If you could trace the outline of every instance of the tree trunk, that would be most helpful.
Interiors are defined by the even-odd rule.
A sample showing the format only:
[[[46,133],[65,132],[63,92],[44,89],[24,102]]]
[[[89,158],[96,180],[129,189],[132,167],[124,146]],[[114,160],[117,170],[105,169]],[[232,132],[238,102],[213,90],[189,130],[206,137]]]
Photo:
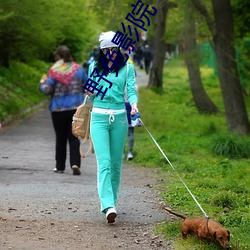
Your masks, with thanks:
[[[207,94],[202,83],[200,72],[200,58],[196,46],[196,35],[195,18],[189,14],[193,11],[192,6],[187,6],[188,10],[191,10],[186,12],[185,25],[185,49],[186,61],[188,72],[190,85],[193,98],[197,108],[200,113],[206,113],[210,114],[219,112],[216,106],[211,100]]]
[[[250,126],[249,122],[242,89],[240,83],[237,68],[235,50],[234,46],[233,27],[233,20],[232,9],[230,4],[230,0],[212,0],[213,8],[215,19],[215,26],[216,32],[213,38],[214,40],[215,49],[218,67],[218,73],[221,85],[222,92],[226,116],[227,120],[228,128],[230,132],[234,132],[238,134],[246,134],[250,133]]]
[[[154,87],[156,87],[160,89],[163,89],[163,83],[162,79],[163,73],[163,69],[165,57],[166,49],[166,45],[163,37],[164,37],[168,7],[168,1],[166,0],[157,0],[157,10],[155,26],[155,31],[153,45],[153,60],[149,78],[148,86],[149,88]]]

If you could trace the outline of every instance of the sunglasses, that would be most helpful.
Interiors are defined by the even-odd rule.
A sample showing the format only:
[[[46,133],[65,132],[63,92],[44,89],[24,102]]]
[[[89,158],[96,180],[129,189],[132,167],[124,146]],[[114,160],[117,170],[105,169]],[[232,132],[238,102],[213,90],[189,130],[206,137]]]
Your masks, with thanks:
[[[108,51],[114,52],[113,51],[119,52],[119,47],[114,47],[110,48],[106,48],[102,49],[102,51],[105,55]]]

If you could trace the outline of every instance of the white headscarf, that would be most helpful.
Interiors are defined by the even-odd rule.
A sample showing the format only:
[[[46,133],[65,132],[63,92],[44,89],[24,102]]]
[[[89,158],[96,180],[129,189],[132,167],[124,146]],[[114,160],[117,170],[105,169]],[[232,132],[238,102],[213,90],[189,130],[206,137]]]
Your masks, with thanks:
[[[116,33],[112,31],[107,31],[109,32],[104,32],[100,34],[99,39],[100,45],[100,49],[102,49],[112,47],[117,47],[117,45],[115,43],[111,42],[111,41],[115,35]]]

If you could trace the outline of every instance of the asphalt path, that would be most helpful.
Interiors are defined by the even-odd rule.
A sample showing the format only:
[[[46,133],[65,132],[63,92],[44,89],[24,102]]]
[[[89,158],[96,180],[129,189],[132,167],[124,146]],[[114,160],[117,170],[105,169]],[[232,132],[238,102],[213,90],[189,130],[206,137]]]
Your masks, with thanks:
[[[55,152],[55,138],[50,115],[46,106],[40,109],[28,117],[0,130],[0,218],[19,217],[26,219],[39,220],[48,217],[53,220],[82,221],[87,222],[106,223],[104,216],[100,211],[100,208],[96,185],[96,176],[97,168],[95,155],[91,154],[86,158],[82,160],[81,169],[82,174],[79,176],[73,176],[69,164],[69,157],[67,157],[67,166],[64,174],[57,174],[52,171],[55,166],[54,154]],[[134,222],[142,224],[148,223],[153,225],[159,222],[165,221],[167,217],[166,213],[160,209],[160,202],[158,192],[154,187],[159,183],[160,177],[156,170],[133,166],[124,161],[123,167],[122,180],[117,207],[118,213],[117,223],[127,223]],[[137,76],[137,82],[138,86],[143,86],[147,80],[147,76],[140,72]]]

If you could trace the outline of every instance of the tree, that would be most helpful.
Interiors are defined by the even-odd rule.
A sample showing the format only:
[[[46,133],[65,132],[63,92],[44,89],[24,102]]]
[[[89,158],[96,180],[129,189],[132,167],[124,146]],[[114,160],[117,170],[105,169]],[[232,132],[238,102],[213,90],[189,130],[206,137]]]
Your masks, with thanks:
[[[207,94],[202,83],[200,72],[200,59],[198,51],[197,53],[196,35],[196,31],[195,18],[194,14],[190,14],[193,13],[193,7],[188,2],[185,8],[185,22],[184,33],[185,47],[184,47],[186,58],[186,62],[188,71],[189,79],[191,90],[196,106],[200,113],[207,113],[209,114],[218,112],[218,108],[216,106],[211,100]]]
[[[237,38],[242,38],[250,35],[250,13],[247,11],[245,10],[249,10],[250,6],[250,1],[248,0],[232,0],[232,5],[234,17],[235,30],[235,34]]]
[[[234,26],[235,30],[236,42],[238,66],[240,77],[241,84],[244,89],[244,94],[250,96],[250,80],[249,82],[250,76],[250,27],[250,13],[246,10],[250,8],[250,1],[246,0],[233,0],[232,3],[233,12],[234,18]]]
[[[16,59],[26,61],[33,57],[37,59],[37,51],[44,51],[47,44],[48,49],[53,43],[57,33],[55,29],[55,35],[51,35],[48,30],[49,30],[47,21],[50,18],[44,19],[44,13],[50,16],[50,8],[44,3],[40,1],[36,1],[36,7],[34,10],[34,2],[30,0],[24,2],[20,1],[8,0],[2,0],[0,3],[0,8],[4,14],[13,13],[5,19],[0,21],[0,50],[3,55],[1,58],[1,64],[8,68],[10,59]]]
[[[185,44],[186,60],[189,76],[191,90],[196,106],[201,113],[214,113],[219,112],[217,108],[208,96],[202,84],[200,73],[199,64],[199,58],[196,47],[196,34],[195,29],[194,16],[190,17],[190,13],[192,13],[192,5],[186,6],[187,4],[182,1],[178,1],[178,6],[180,8],[176,8],[177,12],[174,16],[175,21],[169,22],[167,17],[168,13],[171,15],[174,11],[174,9],[171,9],[171,12],[167,12],[170,8],[177,7],[177,5],[174,3],[166,1],[158,1],[157,9],[159,9],[158,15],[154,28],[155,31],[154,36],[154,58],[150,75],[148,87],[156,87],[162,89],[162,80],[163,68],[165,59],[166,45],[166,40],[174,43],[181,39],[182,33],[184,36]],[[186,16],[186,28],[180,25],[183,15]],[[169,28],[166,29],[166,22],[170,24],[172,28],[170,33]],[[185,7],[185,11],[181,11],[184,9]]]
[[[92,12],[87,11],[88,0],[82,0],[71,2],[62,0],[52,1],[36,0],[34,9],[34,0],[19,1],[13,0],[1,0],[0,3],[0,63],[8,68],[10,60],[20,60],[26,62],[36,59],[40,59],[48,61],[52,53],[57,46],[64,43],[71,49],[74,59],[82,60],[83,54],[85,49],[90,51],[93,43],[93,39],[96,38],[95,30],[91,27],[95,25],[95,18],[91,19],[88,15]]]
[[[97,18],[99,26],[99,33],[104,32],[110,30],[115,32],[118,30],[122,30],[122,27],[121,22],[124,22],[126,16],[128,12],[130,12],[132,7],[130,5],[134,2],[130,0],[93,0],[89,6],[91,8],[93,8]]]
[[[173,7],[177,7],[178,6],[174,3],[170,2],[167,0],[157,0],[156,3],[156,8],[158,11],[155,18],[155,23],[154,27],[155,31],[153,42],[153,47],[154,55],[152,65],[150,72],[149,80],[148,85],[149,88],[154,87],[156,87],[162,90],[163,88],[163,83],[162,79],[163,73],[163,69],[165,57],[166,49],[166,43],[164,39],[164,36],[166,28],[166,23],[168,10]]]
[[[230,0],[212,0],[212,4],[214,16],[214,22],[203,3],[199,0],[190,0],[193,4],[204,17],[211,32],[215,49],[216,57],[218,68],[218,73],[221,86],[224,105],[228,129],[231,132],[239,134],[250,134],[250,125],[244,100],[243,93],[238,74],[234,44],[233,19],[232,9],[231,7]]]

